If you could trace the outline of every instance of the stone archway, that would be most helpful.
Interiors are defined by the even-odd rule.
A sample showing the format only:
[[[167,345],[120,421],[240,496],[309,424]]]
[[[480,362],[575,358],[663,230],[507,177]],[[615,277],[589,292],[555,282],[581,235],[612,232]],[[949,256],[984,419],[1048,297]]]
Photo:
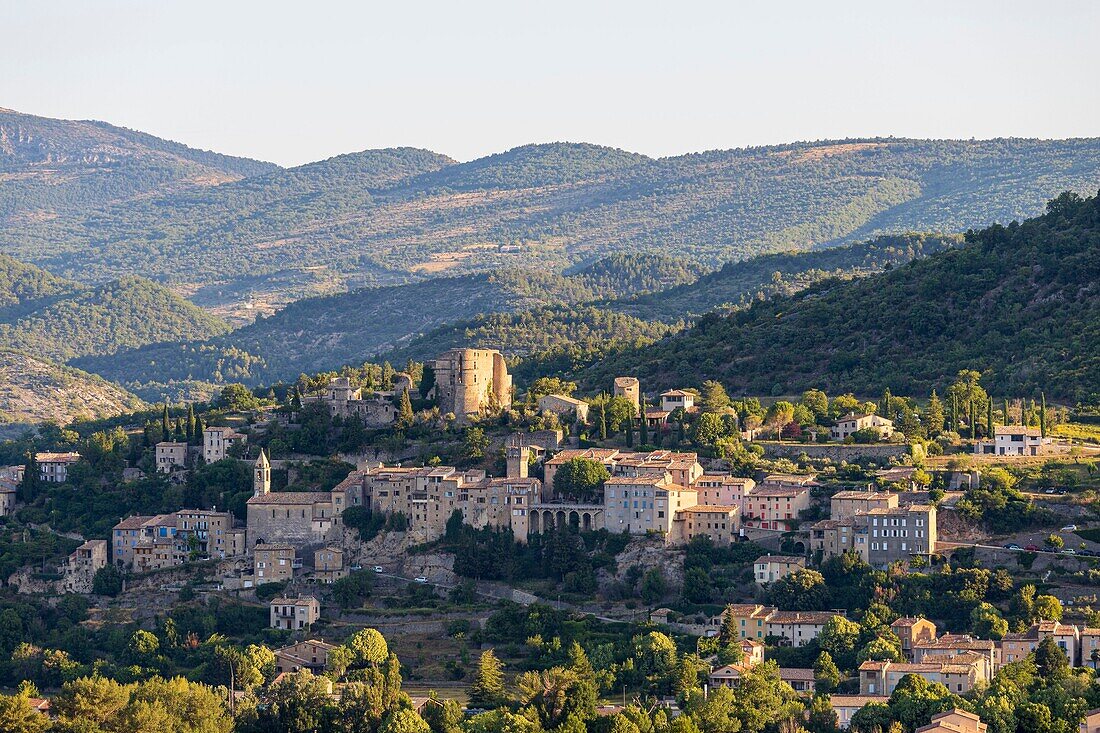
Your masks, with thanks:
[[[529,516],[529,526],[528,535],[540,534],[540,515],[538,511],[532,511]]]
[[[566,514],[564,510],[560,510],[556,512],[555,524],[555,528],[559,529],[564,527],[567,519]]]
[[[574,529],[578,529],[580,525],[580,517],[579,513],[575,510],[571,510],[568,519],[570,527]]]
[[[592,528],[592,517],[590,512],[584,512],[582,516],[582,529],[585,531],[590,531]]]

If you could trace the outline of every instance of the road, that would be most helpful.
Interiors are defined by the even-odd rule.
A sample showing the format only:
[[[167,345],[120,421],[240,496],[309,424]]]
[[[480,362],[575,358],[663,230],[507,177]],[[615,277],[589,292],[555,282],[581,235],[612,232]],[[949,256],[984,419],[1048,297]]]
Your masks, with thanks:
[[[1004,552],[1034,552],[1035,554],[1054,555],[1062,557],[1075,557],[1082,560],[1099,559],[1091,556],[1086,556],[1042,549],[1036,550],[1028,550],[1024,549],[1014,550],[998,545],[988,545],[977,543],[963,543],[955,542],[937,541],[936,545],[938,549],[953,549],[963,547],[971,547],[985,549],[998,550]]]

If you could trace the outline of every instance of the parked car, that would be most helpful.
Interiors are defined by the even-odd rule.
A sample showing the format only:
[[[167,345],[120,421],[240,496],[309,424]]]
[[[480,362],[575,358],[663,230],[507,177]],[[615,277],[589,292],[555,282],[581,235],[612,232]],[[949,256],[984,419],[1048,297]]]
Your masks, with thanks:
[[[414,579],[416,583],[428,583],[427,578],[423,576],[419,576]]]
[[[1022,548],[1018,544],[1012,543],[1004,546],[1005,549],[1012,550],[1021,550]]]
[[[1066,526],[1062,527],[1060,531],[1065,532],[1076,532],[1078,527],[1074,524],[1066,525]]]
[[[379,566],[375,565],[373,569],[375,573],[383,573],[384,571],[383,566]]]
[[[1030,552],[1040,551],[1040,546],[1033,544],[1028,544],[1025,549]]]
[[[1061,554],[1073,555],[1077,554],[1076,550],[1072,548],[1066,548],[1062,550],[1061,549]]]
[[[355,564],[350,566],[350,570],[353,571],[358,571],[362,570],[362,566],[359,564]]]

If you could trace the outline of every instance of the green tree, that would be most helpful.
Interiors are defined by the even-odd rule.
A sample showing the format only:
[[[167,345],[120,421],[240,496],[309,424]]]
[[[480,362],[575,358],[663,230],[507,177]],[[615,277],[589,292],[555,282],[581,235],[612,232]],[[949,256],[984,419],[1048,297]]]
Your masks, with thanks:
[[[829,413],[829,401],[826,393],[818,389],[811,389],[802,393],[801,404],[807,407],[813,414],[816,422],[820,423],[828,417]]]
[[[156,654],[159,649],[159,640],[155,635],[148,631],[140,629],[132,634],[127,646],[128,650],[132,656],[139,660],[146,660],[151,656]]]
[[[667,584],[660,568],[654,567],[647,571],[643,577],[640,591],[643,601],[650,606],[662,598],[667,592]]]
[[[399,401],[398,412],[395,424],[400,429],[406,429],[412,425],[414,420],[414,414],[408,389],[407,388],[402,391]]]
[[[698,416],[695,425],[694,434],[694,438],[697,444],[704,446],[713,446],[720,440],[726,436],[726,427],[721,415],[711,412],[706,412]]]
[[[421,714],[431,730],[431,733],[463,733],[463,723],[465,719],[462,706],[456,701],[451,699],[439,700],[433,693],[424,707]]]
[[[384,720],[379,729],[379,733],[431,733],[430,727],[418,713],[408,708],[399,708],[392,711]]]
[[[473,707],[489,709],[503,705],[507,698],[504,687],[503,676],[503,666],[491,648],[482,652],[473,684],[469,692],[469,704]]]
[[[1042,678],[1050,680],[1063,678],[1067,676],[1070,668],[1070,662],[1065,651],[1054,641],[1053,637],[1048,636],[1041,640],[1034,653],[1035,663]]]
[[[357,666],[368,665],[379,665],[387,660],[389,652],[387,643],[382,634],[373,628],[364,628],[354,634],[346,640],[344,644],[352,653],[352,663]]]
[[[782,432],[784,428],[792,422],[794,415],[794,407],[790,402],[786,401],[780,400],[768,408],[765,419],[765,425],[777,433],[777,437],[782,438]]]
[[[113,597],[122,592],[123,586],[123,577],[121,572],[113,565],[107,565],[97,570],[93,578],[93,592],[97,595],[101,595]]]
[[[932,439],[942,433],[945,419],[944,412],[944,407],[935,390],[933,390],[923,414],[922,423],[928,436]]]
[[[830,694],[836,690],[842,679],[840,671],[833,660],[831,655],[826,651],[822,651],[819,655],[813,666],[816,691],[822,694]]]
[[[710,603],[713,593],[713,585],[709,575],[703,568],[696,566],[687,569],[684,574],[682,591],[684,598],[690,603],[699,604]]]
[[[466,457],[473,459],[483,458],[490,445],[490,441],[484,430],[478,427],[468,427],[465,432],[464,445]]]
[[[17,493],[20,501],[27,503],[33,502],[38,496],[40,492],[42,483],[41,474],[41,470],[37,460],[37,456],[35,451],[31,450],[27,454],[23,475],[19,485]]]
[[[219,408],[237,412],[248,411],[256,409],[261,405],[259,399],[244,384],[230,384],[223,387],[215,404]]]
[[[787,575],[773,582],[768,586],[766,594],[769,603],[785,610],[824,610],[829,608],[830,602],[829,590],[821,573],[817,571],[803,568]]]
[[[581,501],[596,499],[602,494],[602,484],[610,478],[610,474],[605,466],[598,461],[583,457],[574,457],[562,464],[555,473],[553,479],[554,492],[558,495]]]
[[[1060,621],[1063,616],[1063,608],[1061,603],[1058,598],[1052,595],[1043,594],[1035,597],[1034,612],[1039,619],[1054,621]]]
[[[723,411],[730,406],[730,399],[725,389],[721,383],[715,380],[707,380],[702,383],[700,405],[704,413],[715,413]]]

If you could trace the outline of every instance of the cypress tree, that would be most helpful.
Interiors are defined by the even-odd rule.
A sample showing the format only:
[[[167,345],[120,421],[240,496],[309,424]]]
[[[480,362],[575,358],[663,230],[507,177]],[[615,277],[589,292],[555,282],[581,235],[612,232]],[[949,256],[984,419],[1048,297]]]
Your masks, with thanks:
[[[607,429],[606,412],[608,401],[605,395],[604,399],[600,405],[599,439],[603,441],[607,439]]]
[[[195,434],[195,422],[196,420],[193,403],[188,403],[188,411],[186,421],[186,442],[190,444],[194,442]]]
[[[959,426],[958,399],[957,393],[952,392],[951,415],[951,424],[950,431],[953,432],[957,431]]]
[[[640,402],[640,410],[641,414],[640,425],[640,431],[639,436],[641,445],[647,445],[649,440],[648,435],[648,426],[646,416],[646,401],[643,395]]]
[[[890,415],[892,394],[888,387],[884,391],[880,413],[883,418],[892,419],[892,416]]]
[[[194,444],[202,446],[203,434],[205,427],[202,418],[197,416],[195,422],[196,428],[195,426]]]
[[[414,414],[408,389],[406,387],[402,392],[399,405],[399,409],[397,421],[398,427],[407,428],[413,424]]]
[[[975,405],[973,400],[968,400],[969,426],[970,426],[971,440],[976,440],[976,418]]]
[[[993,402],[992,398],[987,401],[987,412],[986,421],[987,437],[992,438],[994,434]]]
[[[161,440],[166,442],[171,439],[171,431],[169,409],[166,401],[164,402],[161,423],[161,431],[162,435]]]
[[[41,483],[40,468],[37,459],[35,450],[28,451],[26,462],[24,466],[24,474],[19,486],[17,493],[23,502],[32,502],[38,495]]]
[[[1011,424],[1010,418],[1009,405],[1009,400],[1005,397],[1003,407],[1003,424],[1007,425]]]
[[[1046,437],[1047,421],[1047,409],[1045,397],[1045,392],[1041,392],[1040,405],[1040,430],[1042,439]]]
[[[626,441],[626,445],[629,447],[633,447],[634,443],[634,434],[633,425],[634,417],[632,416],[625,421]]]

